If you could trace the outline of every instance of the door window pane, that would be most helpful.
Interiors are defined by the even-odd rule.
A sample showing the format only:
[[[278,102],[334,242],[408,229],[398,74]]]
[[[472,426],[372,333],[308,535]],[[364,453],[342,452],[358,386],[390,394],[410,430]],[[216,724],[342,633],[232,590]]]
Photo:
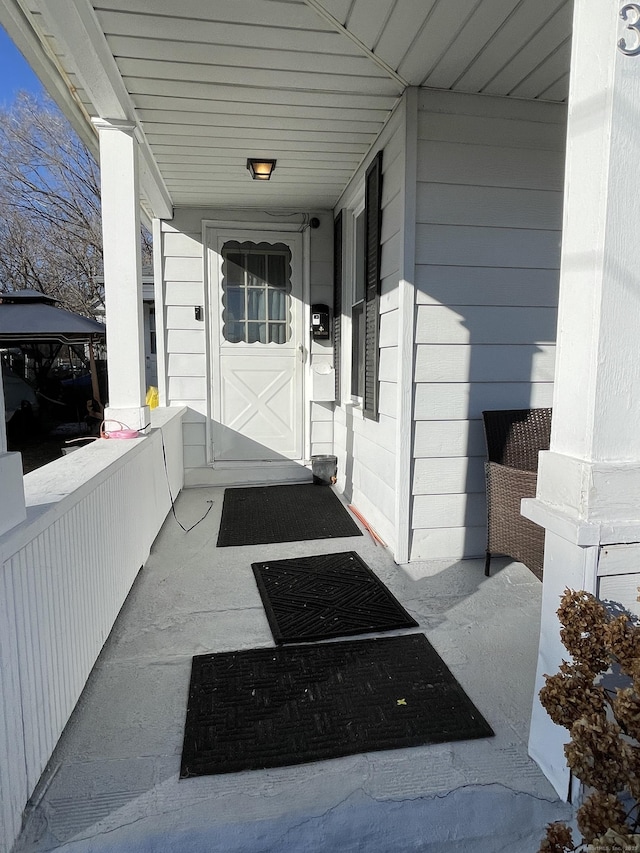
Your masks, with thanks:
[[[286,327],[284,323],[269,323],[269,341],[278,344],[286,343]]]
[[[248,332],[247,341],[249,343],[254,343],[258,342],[262,343],[266,343],[266,324],[262,323],[248,322],[247,325]]]
[[[288,266],[285,257],[282,255],[271,255],[269,258],[269,282],[272,287],[279,288],[286,288],[287,284],[287,274]]]
[[[246,260],[245,267],[247,274],[247,282],[248,286],[261,287],[265,286],[267,263],[265,255],[261,253],[247,252],[245,255]]]
[[[226,340],[233,343],[238,343],[244,341],[245,329],[245,323],[240,323],[232,322],[225,325],[225,330]]]
[[[232,343],[263,343],[286,344],[291,338],[290,314],[291,310],[291,251],[284,243],[273,244],[231,241],[225,244],[222,251],[223,338]]]
[[[226,295],[226,305],[229,320],[241,321],[245,319],[245,290],[235,287],[228,287]]]
[[[269,318],[272,320],[283,321],[287,319],[286,314],[288,307],[288,294],[281,290],[269,289],[268,295],[269,301]]]
[[[266,306],[265,293],[264,289],[257,289],[249,288],[247,294],[247,318],[249,321],[260,320],[266,320]]]
[[[242,267],[242,255],[235,253],[230,253],[226,258],[226,274],[229,285],[243,285],[244,279],[244,275]]]

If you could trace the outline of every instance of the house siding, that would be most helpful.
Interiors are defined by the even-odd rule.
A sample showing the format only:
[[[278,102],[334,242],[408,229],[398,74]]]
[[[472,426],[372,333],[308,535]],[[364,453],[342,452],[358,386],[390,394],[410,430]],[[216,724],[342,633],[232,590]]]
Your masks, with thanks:
[[[247,222],[248,227],[261,221],[273,227],[274,217],[255,211],[226,211],[207,209],[177,209],[173,220],[162,223],[160,231],[162,280],[160,290],[165,320],[164,341],[157,344],[164,347],[166,373],[159,383],[165,390],[166,405],[188,407],[183,424],[185,479],[186,485],[198,485],[216,482],[208,456],[208,425],[211,407],[210,355],[213,344],[210,340],[206,309],[209,299],[205,282],[206,249],[203,245],[203,222]],[[333,404],[311,402],[311,370],[321,362],[334,363],[331,342],[307,340],[304,345],[310,348],[304,406],[310,408],[310,435],[306,444],[311,454],[331,453],[333,449]],[[308,263],[311,303],[332,303],[332,215],[325,210],[308,214],[320,218],[320,227],[310,230]],[[278,217],[284,227],[300,223],[300,214],[293,217]],[[203,306],[203,320],[195,320],[194,306]]]
[[[319,228],[310,230],[309,265],[311,304],[320,303],[328,306],[331,313],[333,302],[333,215],[329,212],[324,212],[320,217],[321,223]],[[333,402],[311,402],[310,446],[311,454],[333,454]],[[309,346],[310,361],[309,366],[311,371],[320,364],[327,364],[332,367],[334,363],[332,340],[311,340]],[[311,397],[310,388],[307,396]],[[310,374],[308,378],[311,383]]]
[[[195,469],[206,466],[206,421],[208,408],[207,397],[207,334],[204,322],[195,320],[194,306],[206,305],[204,282],[204,257],[200,220],[179,210],[173,222],[162,224],[161,234],[163,311],[165,319],[164,342],[158,341],[158,347],[164,345],[166,373],[160,386],[165,388],[167,406],[186,406],[186,413],[183,420],[183,445],[185,469]]]
[[[349,378],[343,373],[342,403],[335,410],[335,452],[338,458],[338,487],[366,519],[391,549],[395,550],[397,543],[396,508],[396,455],[398,402],[398,331],[399,325],[398,294],[401,252],[404,244],[402,230],[405,181],[405,129],[406,111],[402,103],[340,199],[336,209],[352,209],[362,191],[366,168],[378,151],[383,150],[382,170],[381,285],[379,304],[379,416],[377,421],[364,418],[361,410],[350,403]],[[347,317],[350,304],[343,300],[343,328],[350,322]],[[350,287],[351,277],[347,271],[345,286]]]
[[[562,105],[522,102],[490,97],[424,92],[419,95],[415,279],[416,286],[411,537],[410,559],[459,559],[484,553],[486,532],[484,469],[485,450],[481,414],[486,409],[550,406],[552,401],[561,232],[566,110]]]

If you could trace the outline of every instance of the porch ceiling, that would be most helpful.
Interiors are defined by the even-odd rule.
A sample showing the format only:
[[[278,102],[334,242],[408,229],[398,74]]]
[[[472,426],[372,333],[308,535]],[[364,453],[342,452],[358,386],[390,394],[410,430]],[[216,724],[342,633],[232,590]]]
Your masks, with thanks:
[[[145,142],[145,163],[169,206],[332,208],[407,85],[560,102],[567,98],[572,0],[322,0],[153,0],[0,0],[0,19],[30,60],[42,47],[83,108],[72,110],[76,124],[92,116],[137,121]],[[252,183],[245,166],[248,156],[275,157],[279,164],[270,182]],[[146,198],[157,216],[159,205]]]

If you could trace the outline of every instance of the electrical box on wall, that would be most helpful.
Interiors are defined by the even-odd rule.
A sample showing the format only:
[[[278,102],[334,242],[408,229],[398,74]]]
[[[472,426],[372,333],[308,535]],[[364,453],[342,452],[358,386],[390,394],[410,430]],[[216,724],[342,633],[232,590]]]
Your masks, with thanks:
[[[335,370],[329,363],[321,363],[319,364],[314,364],[312,368],[312,380],[311,399],[315,402],[335,402]]]
[[[314,340],[326,340],[330,338],[330,320],[329,307],[324,304],[313,304],[311,312],[311,332]]]

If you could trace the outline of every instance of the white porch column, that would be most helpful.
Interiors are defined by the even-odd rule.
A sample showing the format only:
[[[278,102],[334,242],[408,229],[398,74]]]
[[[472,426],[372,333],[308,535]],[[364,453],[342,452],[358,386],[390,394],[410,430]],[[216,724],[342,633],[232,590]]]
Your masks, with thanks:
[[[105,417],[119,420],[134,429],[144,427],[149,422],[149,411],[145,403],[146,394],[143,319],[138,162],[138,143],[135,136],[135,125],[123,121],[95,119],[94,123],[99,131],[100,153],[106,328],[109,406],[105,411]]]
[[[569,733],[553,724],[537,699],[544,673],[555,673],[561,658],[569,656],[560,643],[556,611],[564,587],[598,592],[598,569],[602,544],[640,542],[640,260],[637,235],[640,222],[640,189],[637,179],[637,165],[640,161],[640,5],[603,2],[599,0],[575,0],[569,108],[557,356],[551,449],[540,457],[537,499],[523,502],[523,513],[547,529],[539,660],[529,748],[562,797],[568,794],[569,775],[562,749]],[[626,551],[629,571],[640,572],[632,547]],[[626,51],[617,43],[623,38]]]
[[[23,479],[22,458],[20,453],[7,451],[4,397],[2,374],[0,369],[0,537],[26,518],[25,499]]]

